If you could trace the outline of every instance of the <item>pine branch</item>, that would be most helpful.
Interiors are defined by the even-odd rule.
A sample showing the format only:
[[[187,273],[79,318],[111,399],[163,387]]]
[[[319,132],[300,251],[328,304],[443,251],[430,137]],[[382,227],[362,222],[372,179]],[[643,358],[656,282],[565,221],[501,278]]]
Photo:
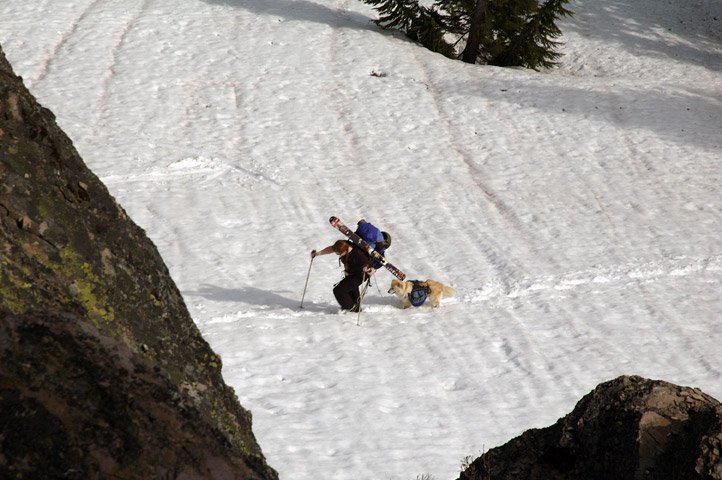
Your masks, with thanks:
[[[406,36],[431,50],[452,58],[455,54],[453,46],[444,39],[446,31],[444,18],[436,9],[419,5],[418,0],[361,0],[373,7],[381,16],[374,22],[384,29],[394,29],[404,32]]]
[[[457,45],[465,38],[466,42],[461,58],[468,63],[482,62],[500,66],[521,66],[533,69],[554,67],[561,55],[557,50],[562,44],[556,40],[562,34],[556,23],[559,18],[573,15],[565,6],[571,0],[526,0],[435,0],[432,7],[421,6],[418,0],[361,0],[372,7],[380,14],[375,23],[384,29],[394,29],[404,32],[406,36],[427,48],[451,58],[458,58]],[[446,39],[448,35],[455,38],[453,42]]]

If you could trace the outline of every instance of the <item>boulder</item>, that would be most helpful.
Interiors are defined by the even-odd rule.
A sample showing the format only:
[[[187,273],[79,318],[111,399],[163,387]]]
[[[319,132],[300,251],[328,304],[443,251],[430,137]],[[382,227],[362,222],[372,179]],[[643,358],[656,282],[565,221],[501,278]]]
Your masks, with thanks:
[[[278,475],[267,464],[252,431],[251,413],[241,407],[233,390],[221,378],[221,360],[202,337],[155,246],[112,197],[96,176],[88,169],[50,111],[40,106],[11,68],[0,47],[0,478],[143,479],[155,478],[276,479]]]
[[[682,387],[662,381],[655,381],[635,376],[624,376],[600,385],[580,400],[572,412],[547,428],[529,430],[502,446],[490,450],[474,461],[461,474],[458,480],[606,480],[610,479],[621,480],[722,480],[722,405],[718,401],[695,388]]]

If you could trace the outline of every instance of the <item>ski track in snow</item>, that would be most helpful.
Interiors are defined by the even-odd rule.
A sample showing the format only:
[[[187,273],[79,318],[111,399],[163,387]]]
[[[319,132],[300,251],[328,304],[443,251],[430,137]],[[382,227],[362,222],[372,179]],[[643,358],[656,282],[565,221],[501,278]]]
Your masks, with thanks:
[[[100,4],[104,0],[93,0],[82,10],[75,20],[71,22],[67,29],[62,33],[53,47],[49,55],[41,62],[42,66],[36,76],[28,80],[28,87],[31,88],[36,84],[42,82],[51,70],[53,61],[58,57],[61,51],[75,34],[79,30],[80,26],[92,12],[96,5]]]
[[[693,258],[683,257],[667,259],[655,262],[629,263],[611,266],[607,265],[584,271],[570,272],[563,275],[521,279],[512,285],[490,282],[480,287],[464,285],[454,285],[456,296],[442,300],[442,305],[451,306],[455,304],[494,303],[501,304],[516,299],[553,292],[556,297],[561,298],[572,293],[575,289],[582,289],[586,292],[601,295],[609,284],[626,288],[683,277],[711,275],[710,282],[714,282],[714,275],[722,271],[722,255],[709,258]],[[286,307],[280,310],[269,309],[269,305],[264,302],[254,308],[254,303],[248,304],[251,310],[245,310],[241,313],[211,318],[208,323],[224,323],[258,315],[265,318],[285,318],[289,316],[312,316],[320,310],[326,313],[337,313],[338,309],[331,305],[326,307],[315,305],[307,306],[305,310],[297,309],[292,294],[285,300]],[[380,295],[371,287],[368,294],[369,298],[379,296],[390,305],[372,305],[365,308],[370,313],[396,313],[400,303],[396,298],[386,293],[383,287]],[[425,305],[417,311],[428,313],[429,307]],[[188,291],[184,294],[194,296],[194,292]],[[240,295],[238,300],[244,303]]]
[[[128,37],[144,14],[152,0],[137,0],[134,2],[125,1],[125,8],[129,10],[127,18],[120,22],[120,30],[115,41],[110,50],[110,57],[105,78],[102,84],[100,104],[104,107],[100,110],[98,119],[96,124],[99,129],[105,129],[110,124],[109,119],[112,114],[111,104],[112,90],[113,82],[117,80],[117,66],[120,61],[119,57],[123,54],[123,50],[126,46]]]

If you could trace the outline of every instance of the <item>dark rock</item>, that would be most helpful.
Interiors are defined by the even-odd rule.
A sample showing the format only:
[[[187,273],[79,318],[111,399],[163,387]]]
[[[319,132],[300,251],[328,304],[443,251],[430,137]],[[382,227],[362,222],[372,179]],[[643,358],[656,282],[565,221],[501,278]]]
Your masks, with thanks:
[[[666,382],[649,380],[634,376],[624,376],[600,385],[578,403],[573,411],[550,427],[528,431],[504,445],[486,452],[461,473],[460,480],[608,480],[667,480],[722,479],[722,405],[718,401],[696,389],[677,386]]]
[[[240,406],[234,392],[221,378],[221,361],[201,336],[154,245],[109,194],[106,188],[82,161],[68,137],[57,127],[52,112],[40,106],[13,72],[0,47],[0,478],[251,479],[277,479],[277,474],[267,465],[251,429],[251,414]]]

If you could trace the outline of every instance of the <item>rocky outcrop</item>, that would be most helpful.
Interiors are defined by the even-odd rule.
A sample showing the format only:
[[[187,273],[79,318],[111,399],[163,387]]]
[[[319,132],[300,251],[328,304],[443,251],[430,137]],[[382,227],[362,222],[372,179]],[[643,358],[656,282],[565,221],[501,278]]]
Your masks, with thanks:
[[[572,412],[550,427],[528,431],[504,445],[489,451],[473,462],[460,476],[459,480],[609,480],[644,480],[648,479],[667,480],[722,479],[722,406],[718,401],[696,389],[677,386],[663,381],[654,381],[634,376],[625,376],[602,384],[581,400]]]
[[[70,141],[56,124],[52,113],[39,105],[12,70],[0,48],[0,419],[0,478],[113,478],[136,479],[161,478],[276,479],[277,475],[267,464],[251,430],[251,415],[240,406],[234,393],[221,378],[221,361],[202,338],[154,245],[140,228],[131,221],[94,174],[87,169]]]

